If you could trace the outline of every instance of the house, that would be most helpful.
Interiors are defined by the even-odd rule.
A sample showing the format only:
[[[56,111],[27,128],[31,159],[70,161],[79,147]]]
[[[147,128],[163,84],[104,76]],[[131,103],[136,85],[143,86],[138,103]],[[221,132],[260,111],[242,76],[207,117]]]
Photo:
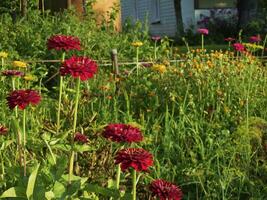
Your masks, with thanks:
[[[199,21],[206,17],[209,17],[211,10],[215,11],[219,13],[225,13],[226,10],[228,14],[231,13],[235,15],[237,13],[236,8],[236,0],[121,0],[122,23],[126,23],[128,19],[135,21],[139,20],[144,23],[147,22],[149,26],[150,33],[153,35],[165,35],[173,37],[178,33],[179,19],[182,18],[182,22],[184,30],[188,29],[193,26],[196,27]],[[177,10],[177,4],[179,5]]]
[[[56,11],[60,11],[60,10],[68,8],[72,6],[76,9],[77,13],[83,14],[86,13],[86,0],[39,0],[39,7],[42,9]],[[119,0],[96,0],[93,4],[93,10],[95,11],[97,20],[100,24],[100,20],[107,19],[110,12],[114,9],[119,6]],[[121,21],[120,17],[120,13],[118,13],[118,15],[115,21],[115,27],[120,30],[120,25]],[[41,4],[44,3],[44,5]]]

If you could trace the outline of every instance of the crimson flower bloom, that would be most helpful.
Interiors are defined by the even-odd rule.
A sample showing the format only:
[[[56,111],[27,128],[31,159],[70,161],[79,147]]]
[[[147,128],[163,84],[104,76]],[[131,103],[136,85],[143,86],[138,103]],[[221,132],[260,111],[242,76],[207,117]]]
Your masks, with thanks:
[[[161,40],[161,37],[159,36],[152,36],[151,39],[155,41],[157,41]]]
[[[235,41],[235,39],[230,37],[226,38],[223,40],[229,42]]]
[[[66,51],[71,50],[79,50],[81,49],[80,45],[80,41],[79,38],[71,36],[61,35],[53,35],[55,36],[51,36],[47,41],[47,46],[48,50],[54,49],[57,50],[62,50]]]
[[[16,107],[17,106],[20,108],[18,109],[24,110],[29,104],[36,105],[41,101],[41,97],[37,91],[29,89],[25,90],[16,90],[12,91],[6,99],[7,99],[9,108],[12,109]]]
[[[251,36],[249,39],[250,42],[253,43],[260,42],[261,40],[261,39],[260,35],[256,35],[258,36]]]
[[[245,51],[245,46],[243,44],[239,43],[234,43],[233,46],[235,50],[241,52]]]
[[[152,182],[149,188],[152,193],[153,196],[157,196],[160,200],[181,200],[183,195],[181,189],[177,186],[171,183],[161,179],[157,179]]]
[[[4,70],[3,72],[2,70],[2,75],[5,76],[15,76],[19,77],[24,75],[24,73],[20,71],[16,70]]]
[[[88,137],[85,135],[78,132],[77,132],[74,137],[74,141],[76,141],[84,144],[88,142]]]
[[[128,149],[123,149],[117,152],[116,156],[115,157],[115,164],[121,164],[121,167],[122,171],[125,171],[130,168],[134,168],[137,171],[148,171],[148,168],[153,165],[153,158],[152,154],[141,148],[126,148]]]
[[[78,77],[83,81],[88,80],[88,79],[93,77],[93,76],[97,71],[97,66],[96,62],[95,62],[89,58],[85,57],[78,57],[74,56],[69,59],[65,60],[60,69],[60,74],[63,76],[70,74],[73,78],[78,78]]]
[[[0,125],[0,135],[6,135],[8,131],[8,129],[4,126]]]
[[[103,134],[104,137],[111,140],[111,141],[118,142],[129,142],[127,143],[135,142],[139,142],[143,140],[143,137],[141,131],[137,128],[130,126],[132,125],[122,124],[108,124],[110,125],[106,126],[102,134]]]
[[[208,35],[209,34],[209,30],[204,28],[200,28],[196,31],[199,33],[204,35]]]

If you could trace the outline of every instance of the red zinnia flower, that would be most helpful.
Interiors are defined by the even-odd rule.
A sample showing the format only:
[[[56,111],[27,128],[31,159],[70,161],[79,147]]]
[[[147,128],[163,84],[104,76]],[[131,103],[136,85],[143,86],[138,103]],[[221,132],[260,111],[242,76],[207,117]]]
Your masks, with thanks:
[[[152,36],[151,39],[155,41],[157,41],[161,40],[161,37],[159,36]]]
[[[251,43],[254,43],[262,41],[261,40],[261,39],[260,35],[256,35],[258,36],[251,36],[249,39]]]
[[[1,125],[0,126],[0,135],[6,135],[8,131],[9,130],[5,127]]]
[[[116,142],[129,142],[127,143],[135,142],[139,142],[143,140],[143,137],[141,132],[139,129],[126,124],[108,124],[110,125],[106,126],[104,131],[103,132],[103,136],[106,138]]]
[[[74,141],[76,141],[84,144],[88,142],[88,137],[85,135],[78,132],[75,134]]]
[[[93,77],[93,76],[97,71],[97,63],[92,60],[86,57],[78,57],[74,56],[67,60],[65,60],[60,69],[60,72],[62,76],[69,74],[74,78],[80,77],[79,78],[83,81],[84,81],[88,79]]]
[[[241,52],[245,51],[245,46],[240,43],[234,43],[233,46],[236,51],[240,51]]]
[[[161,179],[157,179],[152,182],[149,188],[152,193],[153,196],[157,196],[160,200],[181,200],[183,195],[181,189],[177,186],[171,183]]]
[[[196,31],[199,33],[204,35],[208,35],[209,34],[209,30],[204,28],[200,28]]]
[[[51,36],[47,41],[47,46],[48,50],[54,49],[57,50],[66,50],[64,51],[73,50],[79,50],[81,49],[80,45],[80,41],[79,38],[71,36],[61,35],[53,35],[55,36]]]
[[[6,99],[7,99],[9,108],[12,109],[16,107],[17,106],[22,110],[26,108],[29,104],[36,105],[40,102],[41,98],[41,97],[37,91],[29,89],[25,90],[18,90],[12,91]]]
[[[224,41],[231,42],[235,40],[234,38],[228,37],[229,38],[225,38]]]
[[[4,70],[6,71],[2,71],[2,75],[5,76],[19,76],[17,77],[22,76],[25,74],[23,72],[15,70]]]
[[[115,159],[115,164],[121,164],[121,167],[122,171],[126,171],[128,169],[132,167],[133,168],[137,171],[148,171],[148,168],[153,165],[153,158],[152,154],[141,148],[126,148],[128,149],[123,149],[117,152]]]

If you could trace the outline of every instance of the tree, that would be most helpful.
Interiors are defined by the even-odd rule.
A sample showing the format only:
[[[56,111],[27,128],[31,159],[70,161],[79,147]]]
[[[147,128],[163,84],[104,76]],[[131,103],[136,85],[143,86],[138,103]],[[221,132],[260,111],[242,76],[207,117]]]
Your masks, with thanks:
[[[238,28],[241,29],[245,27],[249,22],[255,18],[256,13],[258,5],[258,0],[237,0],[238,19]]]
[[[27,2],[28,4],[27,0],[21,0],[21,12],[22,16],[25,16],[27,12]]]
[[[174,0],[174,4],[176,17],[176,21],[179,35],[182,35],[184,31],[183,24],[182,15],[181,4],[181,0]]]

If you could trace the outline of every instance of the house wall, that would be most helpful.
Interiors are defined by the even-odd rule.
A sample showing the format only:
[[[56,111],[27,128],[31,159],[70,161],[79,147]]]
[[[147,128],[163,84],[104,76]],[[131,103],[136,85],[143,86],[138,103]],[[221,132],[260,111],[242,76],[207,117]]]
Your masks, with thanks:
[[[185,30],[189,29],[193,24],[193,27],[196,23],[195,18],[195,7],[194,2],[196,1],[192,0],[181,0],[182,15],[184,27],[184,31]]]
[[[152,6],[152,0],[121,0],[122,18],[122,22],[126,22],[127,18],[131,18],[133,21],[140,20],[145,23],[147,21],[149,26],[149,30],[152,35],[167,35],[172,37],[176,36],[177,28],[174,5],[174,1],[166,0],[160,0],[160,21],[157,23],[152,23]]]

